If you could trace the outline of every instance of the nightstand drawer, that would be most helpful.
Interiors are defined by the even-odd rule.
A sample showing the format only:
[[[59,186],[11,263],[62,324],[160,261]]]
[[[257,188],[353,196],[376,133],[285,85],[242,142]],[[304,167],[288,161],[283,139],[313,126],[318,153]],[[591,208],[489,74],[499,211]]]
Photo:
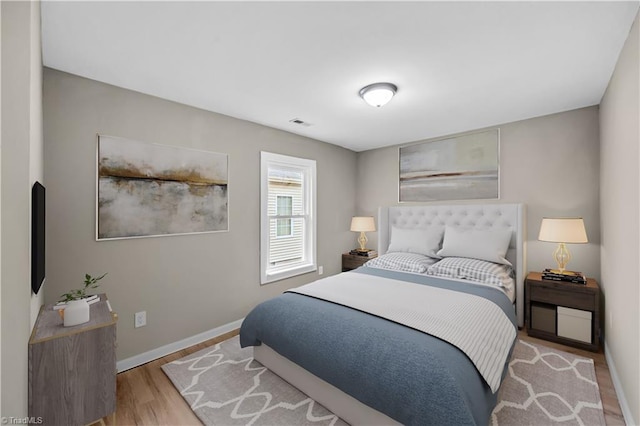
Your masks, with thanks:
[[[343,259],[343,268],[347,269],[355,269],[361,266],[369,260],[369,259],[364,257],[360,258],[351,257],[347,257]]]
[[[342,271],[344,272],[358,268],[364,265],[368,261],[376,257],[377,256],[363,256],[347,254],[342,254]]]
[[[570,292],[560,289],[546,287],[532,286],[530,288],[530,297],[532,301],[543,302],[578,309],[590,311],[595,311],[596,307],[595,300],[595,295],[591,293],[585,293],[576,291]]]

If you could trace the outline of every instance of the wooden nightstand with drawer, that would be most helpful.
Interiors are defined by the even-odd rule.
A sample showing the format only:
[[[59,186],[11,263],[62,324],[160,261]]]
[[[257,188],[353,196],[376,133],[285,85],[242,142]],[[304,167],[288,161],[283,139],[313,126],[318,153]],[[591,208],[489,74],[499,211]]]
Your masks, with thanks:
[[[541,272],[530,272],[527,277],[525,283],[525,315],[527,335],[587,350],[598,351],[600,336],[600,290],[597,281],[588,277],[586,285],[557,281],[543,280]]]
[[[367,256],[353,255],[346,253],[342,255],[342,272],[350,271],[359,267],[363,265],[368,261],[378,256],[370,256],[372,257]]]

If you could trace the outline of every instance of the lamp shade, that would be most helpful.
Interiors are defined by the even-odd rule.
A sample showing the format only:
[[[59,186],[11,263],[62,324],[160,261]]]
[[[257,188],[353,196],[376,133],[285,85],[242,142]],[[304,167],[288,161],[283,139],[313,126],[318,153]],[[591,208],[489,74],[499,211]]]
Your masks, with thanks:
[[[365,102],[370,105],[376,107],[380,107],[388,103],[394,96],[398,87],[390,83],[375,83],[362,88],[359,93]]]
[[[356,232],[371,232],[375,231],[375,225],[373,217],[352,217],[350,230]]]
[[[543,218],[540,229],[538,240],[547,242],[568,243],[587,243],[588,241],[585,228],[584,223],[582,218]]]

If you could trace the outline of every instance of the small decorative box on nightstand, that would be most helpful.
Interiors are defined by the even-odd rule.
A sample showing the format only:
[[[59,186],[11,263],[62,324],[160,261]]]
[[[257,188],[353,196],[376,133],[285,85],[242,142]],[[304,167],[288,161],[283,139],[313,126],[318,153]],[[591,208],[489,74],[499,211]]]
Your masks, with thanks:
[[[543,280],[540,272],[530,272],[527,277],[525,283],[525,315],[527,335],[544,339],[587,350],[598,351],[600,336],[600,290],[598,284],[594,279],[588,278],[586,284],[575,284],[567,282]]]
[[[363,265],[368,261],[378,256],[368,256],[354,255],[346,253],[342,255],[342,272],[350,271],[359,267]]]

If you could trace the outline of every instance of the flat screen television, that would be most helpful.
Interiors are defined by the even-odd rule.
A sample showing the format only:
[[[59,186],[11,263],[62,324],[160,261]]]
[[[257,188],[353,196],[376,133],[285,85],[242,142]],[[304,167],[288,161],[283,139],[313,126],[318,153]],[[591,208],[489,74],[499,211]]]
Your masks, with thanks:
[[[36,295],[45,280],[45,187],[38,182],[35,182],[32,188],[32,235],[31,248],[32,252],[31,275],[31,288]]]

